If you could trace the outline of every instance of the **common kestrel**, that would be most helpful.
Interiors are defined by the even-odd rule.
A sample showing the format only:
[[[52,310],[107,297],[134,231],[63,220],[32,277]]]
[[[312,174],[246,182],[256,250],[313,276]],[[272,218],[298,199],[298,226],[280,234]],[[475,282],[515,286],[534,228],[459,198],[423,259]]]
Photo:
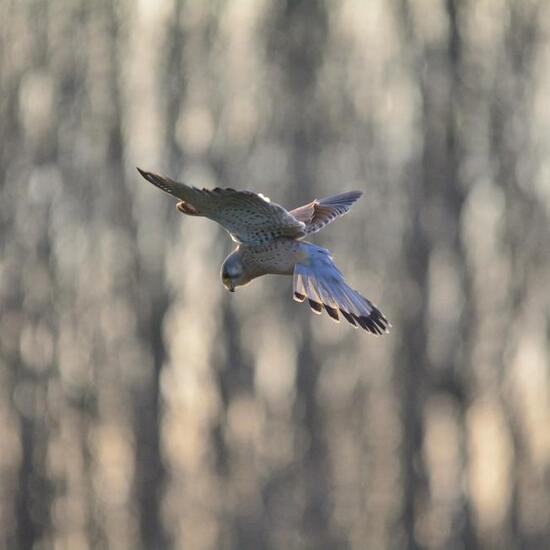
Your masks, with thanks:
[[[232,292],[239,286],[246,285],[255,278],[267,274],[293,275],[294,299],[301,303],[307,298],[311,309],[319,315],[324,309],[332,319],[339,322],[339,313],[354,327],[360,326],[368,332],[378,335],[388,332],[389,322],[374,304],[347,285],[341,272],[333,262],[329,251],[301,239],[318,231],[338,217],[344,215],[363,194],[358,191],[351,191],[311,202],[301,207],[289,211],[259,194],[244,190],[225,189],[201,190],[152,173],[137,169],[147,181],[181,200],[177,205],[178,211],[191,216],[203,216],[216,222],[228,231],[238,246],[224,261],[221,272],[223,285]]]

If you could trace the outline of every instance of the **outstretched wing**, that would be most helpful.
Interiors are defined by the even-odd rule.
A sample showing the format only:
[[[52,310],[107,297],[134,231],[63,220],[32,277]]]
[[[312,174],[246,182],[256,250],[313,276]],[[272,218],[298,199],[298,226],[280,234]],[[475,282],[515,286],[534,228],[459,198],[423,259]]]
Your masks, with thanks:
[[[305,231],[307,235],[317,232],[337,218],[348,212],[353,204],[361,197],[363,193],[359,191],[348,192],[318,200],[317,199],[308,204],[290,211],[290,214],[300,221],[305,223]]]
[[[141,175],[149,182],[183,201],[177,205],[180,210],[188,214],[206,217],[218,223],[231,234],[232,238],[238,242],[253,245],[261,244],[278,237],[287,237],[298,238],[305,235],[305,223],[298,220],[283,207],[259,195],[249,191],[240,191],[228,188],[224,189],[216,188],[212,190],[198,189],[156,174],[143,171],[137,168]]]
[[[390,323],[382,313],[374,304],[346,284],[343,275],[333,262],[328,250],[309,244],[307,245],[308,257],[304,261],[296,264],[294,271],[294,299],[302,303],[307,298],[311,309],[316,313],[320,314],[324,308],[332,319],[339,322],[339,313],[354,327],[360,326],[368,332],[378,335],[389,332]]]

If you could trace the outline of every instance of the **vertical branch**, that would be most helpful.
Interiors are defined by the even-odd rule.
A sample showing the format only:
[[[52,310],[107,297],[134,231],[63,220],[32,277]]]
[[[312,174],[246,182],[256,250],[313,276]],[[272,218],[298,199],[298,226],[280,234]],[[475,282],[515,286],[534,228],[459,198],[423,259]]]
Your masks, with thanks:
[[[450,339],[447,355],[446,364],[440,365],[439,389],[448,393],[456,405],[461,440],[458,445],[460,456],[460,467],[463,471],[467,468],[466,430],[466,413],[469,405],[467,376],[471,368],[471,346],[476,323],[474,301],[470,269],[467,259],[466,246],[462,238],[460,227],[466,195],[466,190],[460,175],[460,168],[463,157],[463,149],[457,123],[464,98],[463,44],[460,23],[460,3],[455,0],[447,0],[446,7],[449,29],[449,34],[447,43],[448,61],[449,96],[446,123],[446,155],[447,161],[446,184],[442,186],[442,202],[449,228],[448,238],[446,244],[450,254],[455,257],[453,262],[462,291],[462,310],[457,323],[459,329]],[[452,527],[447,544],[463,544],[473,549],[479,545],[472,522],[471,505],[461,487],[458,502],[451,517]]]
[[[419,548],[415,532],[420,507],[425,502],[427,494],[427,479],[422,459],[423,425],[422,412],[426,391],[426,382],[428,322],[428,269],[430,245],[426,224],[426,217],[435,187],[434,165],[437,157],[433,145],[438,149],[440,136],[433,136],[430,130],[431,116],[431,104],[427,77],[422,77],[420,46],[416,38],[410,3],[404,0],[396,6],[398,20],[404,37],[405,46],[408,50],[411,69],[421,79],[418,83],[421,95],[421,127],[417,130],[422,133],[423,142],[422,155],[414,169],[415,177],[409,188],[409,209],[411,217],[410,226],[406,235],[404,263],[407,276],[417,298],[416,311],[405,312],[402,324],[402,338],[397,360],[396,371],[401,388],[402,418],[403,425],[402,454],[403,489],[401,522],[406,541],[403,547],[412,550]]]
[[[281,74],[282,98],[276,107],[281,113],[281,138],[287,142],[289,151],[289,166],[292,179],[299,184],[291,186],[292,190],[288,199],[291,203],[315,195],[316,167],[324,136],[329,129],[323,125],[323,118],[316,107],[315,99],[318,80],[325,52],[328,30],[328,7],[322,3],[303,0],[289,0],[277,8],[271,34],[268,40],[270,60]],[[320,372],[320,365],[314,349],[315,343],[308,327],[302,327],[303,338],[298,353],[296,381],[296,399],[294,417],[297,426],[296,437],[296,449],[303,453],[297,473],[300,477],[299,486],[302,486],[304,503],[298,527],[303,535],[317,548],[332,548],[342,543],[334,531],[331,522],[331,490],[325,430],[322,413],[318,401],[318,383]]]
[[[509,320],[500,334],[497,361],[504,366],[510,366],[510,349],[518,340],[518,336],[523,330],[525,304],[532,300],[531,292],[537,293],[536,285],[531,285],[543,260],[538,249],[539,243],[549,239],[548,215],[531,185],[537,171],[536,146],[531,139],[531,103],[535,88],[535,60],[543,45],[544,30],[542,13],[544,3],[510,4],[510,20],[504,40],[504,49],[496,69],[499,74],[490,106],[490,152],[496,164],[496,180],[502,189],[505,201],[505,213],[500,246],[507,252],[508,278],[503,310],[494,313]],[[529,548],[544,547],[548,536],[547,530],[526,529],[520,493],[532,492],[526,472],[535,471],[529,451],[529,433],[525,430],[516,404],[508,399],[501,399],[500,403],[506,418],[513,448],[513,474],[510,480],[511,504],[505,516],[513,546]],[[500,369],[499,380],[503,379],[508,370]],[[545,492],[541,487],[539,495]],[[534,494],[532,498],[541,498]]]
[[[31,175],[38,179],[43,175],[42,166],[56,161],[55,130],[52,124],[45,123],[36,134],[31,135],[34,129],[15,118],[10,111],[3,134],[14,149],[0,160],[0,169],[12,164],[10,181],[3,182],[8,190],[12,186],[20,186],[16,191],[12,188],[5,201],[8,206],[7,230],[3,235],[2,259],[6,259],[13,269],[9,299],[0,304],[0,325],[4,330],[9,329],[11,342],[4,341],[12,350],[6,354],[0,349],[0,358],[4,359],[11,373],[8,399],[15,413],[19,429],[20,459],[17,475],[17,493],[13,496],[16,526],[16,542],[14,547],[29,548],[45,542],[52,534],[53,529],[50,509],[56,487],[48,472],[48,445],[58,420],[47,399],[48,389],[53,386],[55,358],[54,334],[56,330],[55,287],[50,261],[51,246],[49,229],[50,221],[50,197],[46,192],[39,200],[28,201]],[[38,5],[22,7],[12,6],[13,22],[19,32],[31,34],[28,66],[14,64],[17,68],[10,76],[7,104],[14,106],[13,112],[23,119],[25,109],[32,109],[30,102],[22,103],[20,98],[25,84],[25,70],[32,76],[43,73],[46,82],[50,83],[47,63],[48,39],[46,28],[38,22],[48,18],[48,6]],[[50,338],[50,349],[44,349],[40,340],[32,341],[39,330]],[[52,119],[51,103],[43,108]],[[23,220],[32,220],[32,232]],[[9,172],[3,170],[2,174],[5,178]]]
[[[463,343],[456,333],[447,344],[446,363],[434,370],[428,348],[430,337],[430,281],[429,272],[432,253],[436,246],[446,250],[460,271],[458,275],[464,300],[464,310],[457,324],[469,334],[472,319],[468,308],[471,303],[471,293],[460,234],[460,225],[464,195],[459,173],[461,151],[456,121],[460,104],[461,84],[461,41],[457,3],[453,0],[446,3],[449,33],[445,41],[432,43],[419,33],[412,11],[417,7],[408,1],[398,2],[397,10],[412,73],[417,75],[420,100],[419,132],[422,137],[422,151],[415,168],[416,177],[409,187],[409,207],[411,214],[411,225],[407,233],[405,248],[406,273],[417,297],[416,310],[405,312],[402,328],[403,337],[399,357],[399,379],[402,389],[402,414],[404,429],[402,452],[404,487],[402,521],[406,538],[406,547],[412,549],[419,547],[418,531],[419,519],[429,506],[428,474],[423,456],[424,435],[424,409],[427,398],[436,389],[449,393],[456,402],[460,417],[460,427],[463,435],[467,403],[464,382],[464,364],[461,360]],[[467,504],[465,498],[454,514],[455,527],[448,533],[472,548],[476,547]],[[463,467],[467,458],[463,455]]]

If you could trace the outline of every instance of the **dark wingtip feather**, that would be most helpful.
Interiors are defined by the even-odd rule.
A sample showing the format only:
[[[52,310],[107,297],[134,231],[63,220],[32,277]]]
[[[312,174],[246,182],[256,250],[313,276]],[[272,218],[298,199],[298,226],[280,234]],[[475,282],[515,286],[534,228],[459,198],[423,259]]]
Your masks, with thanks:
[[[366,323],[366,317],[353,314],[354,319],[359,326],[368,332],[370,332],[369,328]]]
[[[383,331],[381,331],[370,317],[363,316],[359,317],[356,317],[357,322],[359,323],[361,327],[365,329],[366,331],[376,335],[381,335]]]
[[[334,320],[338,322],[339,322],[340,318],[339,320],[338,310],[329,306],[325,304],[323,304],[326,311],[329,316]]]
[[[369,316],[369,319],[371,319],[382,333],[389,332],[388,328],[392,326],[391,325],[381,311],[374,306],[373,305],[373,310]]]
[[[368,332],[369,332],[375,335],[381,335],[389,332],[388,328],[389,324],[387,320],[381,312],[373,306],[372,312],[367,316],[352,315],[358,325]]]
[[[148,180],[150,175],[151,174],[143,170],[138,167],[136,167],[137,171],[139,172],[141,176]]]
[[[311,308],[315,313],[319,314],[321,313],[323,308],[322,304],[310,299],[308,299],[308,302]]]
[[[298,292],[294,292],[294,299],[299,302],[301,303],[302,302],[305,300],[306,296]]]
[[[175,182],[169,178],[164,177],[154,173],[145,171],[137,167],[136,167],[141,176],[146,180],[158,188],[171,195],[180,198],[184,198],[177,191],[175,187],[179,185]]]
[[[146,180],[158,187],[160,186],[162,188],[159,183],[162,179],[157,175],[151,172],[148,172],[143,170],[138,167],[136,167],[141,176]]]
[[[356,328],[357,326],[357,324],[353,316],[345,311],[341,309],[340,308],[340,312],[349,323]]]

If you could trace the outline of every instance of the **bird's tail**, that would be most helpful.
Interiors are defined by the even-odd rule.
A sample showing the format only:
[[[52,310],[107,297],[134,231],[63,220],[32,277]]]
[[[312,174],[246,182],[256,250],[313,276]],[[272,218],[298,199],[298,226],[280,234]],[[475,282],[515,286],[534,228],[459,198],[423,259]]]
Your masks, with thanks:
[[[309,257],[306,261],[296,264],[294,271],[294,300],[301,302],[307,299],[312,310],[319,315],[324,309],[331,318],[339,322],[339,313],[354,327],[359,326],[367,331],[376,335],[380,335],[388,331],[391,325],[379,309],[371,302],[346,284],[343,275],[333,262],[327,250],[311,246]]]

